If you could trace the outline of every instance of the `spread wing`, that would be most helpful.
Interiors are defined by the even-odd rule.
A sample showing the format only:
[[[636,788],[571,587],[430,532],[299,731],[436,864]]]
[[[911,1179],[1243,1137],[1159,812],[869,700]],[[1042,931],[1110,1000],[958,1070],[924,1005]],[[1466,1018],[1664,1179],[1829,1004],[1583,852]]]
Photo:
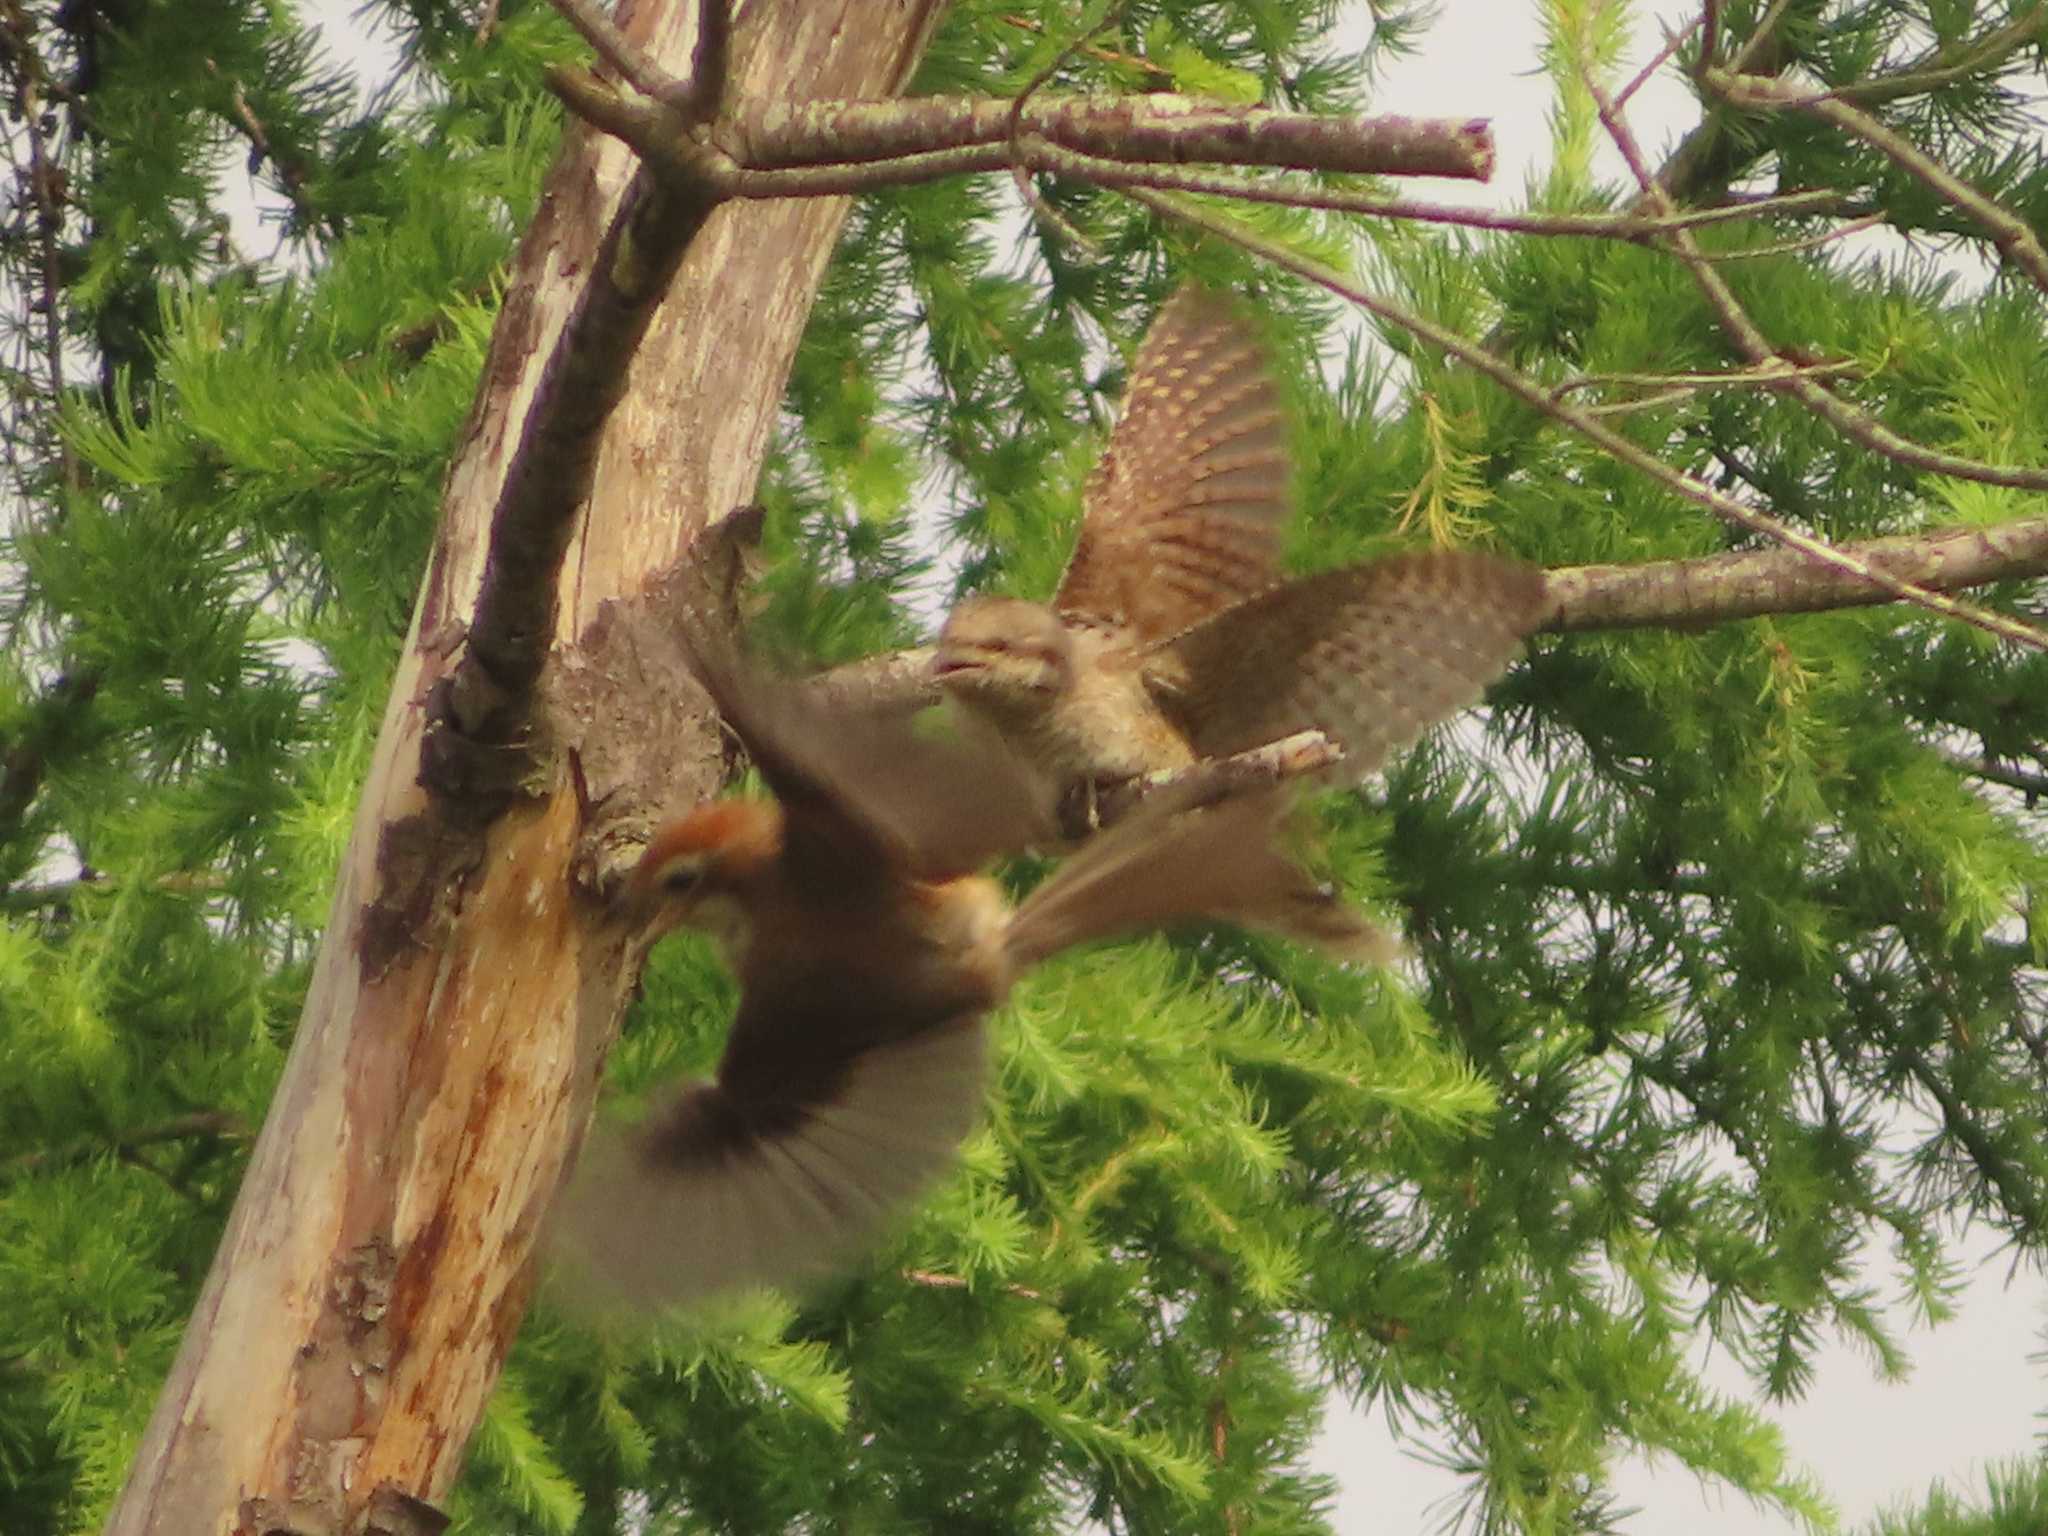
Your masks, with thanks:
[[[1203,756],[1228,756],[1311,727],[1323,729],[1347,754],[1337,773],[1347,780],[1360,779],[1434,722],[1474,702],[1504,669],[1542,618],[1545,585],[1539,568],[1468,550],[1399,554],[1286,583],[1197,624],[1156,648],[1147,661],[1147,680]]]
[[[841,1018],[792,1018],[781,1012],[787,998],[765,1000],[745,997],[717,1081],[684,1086],[637,1128],[601,1125],[592,1132],[559,1207],[550,1246],[572,1302],[646,1308],[689,1303],[749,1283],[798,1286],[854,1259],[950,1166],[984,1103],[987,1042],[981,1016],[973,1011],[849,1053],[832,1050]],[[799,1036],[806,1048],[794,1054],[783,1047]]]
[[[1161,309],[1138,352],[1120,419],[1085,491],[1082,529],[1053,605],[1064,615],[1133,629],[1141,641],[1160,640],[1272,584],[1277,540],[1289,510],[1287,422],[1266,351],[1232,302],[1199,286],[1187,286]]]
[[[784,809],[786,854],[802,868],[872,867],[876,864],[931,880],[971,872],[998,856],[1051,841],[1056,836],[1055,787],[987,735],[951,729],[944,711],[917,711],[823,681],[780,677],[748,659],[722,624],[688,621],[679,630],[695,671]]]

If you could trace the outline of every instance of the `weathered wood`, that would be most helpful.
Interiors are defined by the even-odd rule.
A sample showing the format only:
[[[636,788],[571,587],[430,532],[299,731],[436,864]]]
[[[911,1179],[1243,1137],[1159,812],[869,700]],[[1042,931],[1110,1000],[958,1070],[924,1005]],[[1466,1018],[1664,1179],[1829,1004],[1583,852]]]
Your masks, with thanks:
[[[519,254],[474,409],[447,485],[443,522],[397,674],[297,1038],[224,1239],[108,1530],[118,1536],[287,1530],[313,1536],[360,1531],[445,1496],[525,1308],[538,1232],[638,965],[635,940],[569,879],[584,812],[565,761],[502,814],[464,827],[418,786],[427,701],[459,657],[510,452],[541,400],[540,376],[632,168],[624,147],[573,128]],[[634,359],[627,397],[605,426],[589,510],[562,568],[556,637],[577,634],[600,605],[674,560],[704,517],[750,498],[795,345],[845,211],[841,200],[724,205],[692,241],[669,299]],[[772,98],[887,95],[899,90],[928,38],[939,0],[758,0],[732,39],[735,88]],[[691,55],[693,3],[643,0],[623,24],[652,56],[678,66]],[[717,774],[716,739],[702,720],[674,743],[674,795],[702,792]]]
[[[1772,545],[1685,560],[1556,568],[1547,573],[1545,629],[1564,632],[1663,625],[1695,628],[1750,617],[1894,603],[1897,595],[1842,569],[1825,565],[1794,549]],[[2036,517],[1989,525],[1966,525],[1846,543],[1838,547],[1860,560],[1931,591],[1945,592],[2048,574],[2048,518]]]

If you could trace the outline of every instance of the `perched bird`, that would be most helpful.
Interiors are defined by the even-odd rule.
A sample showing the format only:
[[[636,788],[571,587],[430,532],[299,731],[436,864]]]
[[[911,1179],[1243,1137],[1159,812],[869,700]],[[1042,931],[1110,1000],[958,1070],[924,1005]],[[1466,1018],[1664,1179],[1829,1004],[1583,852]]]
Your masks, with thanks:
[[[983,1103],[987,1015],[1028,967],[1072,945],[1196,917],[1271,923],[1345,953],[1372,951],[1377,932],[1275,846],[1284,800],[1275,790],[1204,805],[1159,796],[1065,862],[1014,911],[995,882],[970,873],[993,855],[1046,840],[1050,800],[1041,783],[996,744],[921,736],[906,719],[757,671],[734,651],[696,637],[696,664],[721,712],[777,798],[703,803],[653,836],[625,896],[656,933],[687,924],[717,937],[740,981],[741,1001],[715,1081],[690,1084],[630,1133],[600,1129],[587,1146],[558,1217],[556,1249],[571,1282],[592,1299],[648,1306],[690,1301],[748,1282],[799,1283],[841,1263],[949,1165]]]
[[[1277,576],[1276,545],[1290,505],[1285,411],[1264,349],[1230,300],[1190,285],[1164,305],[1138,352],[1120,421],[1086,489],[1078,543],[1051,606],[1006,598],[969,599],[953,609],[938,639],[932,671],[941,688],[1068,792],[1242,751],[1314,727],[1344,750],[1337,776],[1356,781],[1434,721],[1476,700],[1541,619],[1544,579],[1537,569],[1486,553],[1447,551],[1403,553],[1283,583]]]

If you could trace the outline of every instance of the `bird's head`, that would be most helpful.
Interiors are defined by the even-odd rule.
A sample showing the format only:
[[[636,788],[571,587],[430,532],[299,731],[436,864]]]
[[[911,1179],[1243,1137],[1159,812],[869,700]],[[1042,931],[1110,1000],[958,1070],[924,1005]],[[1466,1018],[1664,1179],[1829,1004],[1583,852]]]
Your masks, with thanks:
[[[932,674],[941,687],[972,702],[1042,706],[1070,687],[1074,672],[1073,641],[1057,615],[1043,605],[1012,598],[977,598],[955,606],[937,640]]]
[[[658,933],[683,925],[710,933],[734,953],[745,946],[750,901],[764,876],[772,869],[782,850],[782,814],[771,802],[729,798],[705,803],[658,829],[628,881],[627,900],[646,914]]]

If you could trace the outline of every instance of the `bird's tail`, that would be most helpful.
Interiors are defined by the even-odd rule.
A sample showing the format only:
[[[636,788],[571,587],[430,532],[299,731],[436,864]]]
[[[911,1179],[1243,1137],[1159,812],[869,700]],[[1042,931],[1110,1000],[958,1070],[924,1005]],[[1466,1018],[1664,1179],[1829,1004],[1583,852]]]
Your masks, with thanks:
[[[1269,930],[1322,948],[1340,957],[1386,963],[1399,952],[1392,938],[1306,871],[1283,847],[1289,796],[1277,788],[1195,806],[1157,796],[1071,857],[1019,907],[1007,930],[1006,951],[1018,972],[1074,945],[1193,920],[1227,921]]]
[[[978,1120],[985,1094],[986,1032],[980,1016],[968,1015],[857,1055],[826,1093],[771,1115],[742,1111],[730,1091],[712,1083],[693,1083],[637,1128],[594,1128],[557,1210],[550,1245],[560,1297],[584,1313],[634,1313],[697,1301],[755,1283],[798,1288],[831,1272],[871,1242],[956,1160],[959,1145]]]

